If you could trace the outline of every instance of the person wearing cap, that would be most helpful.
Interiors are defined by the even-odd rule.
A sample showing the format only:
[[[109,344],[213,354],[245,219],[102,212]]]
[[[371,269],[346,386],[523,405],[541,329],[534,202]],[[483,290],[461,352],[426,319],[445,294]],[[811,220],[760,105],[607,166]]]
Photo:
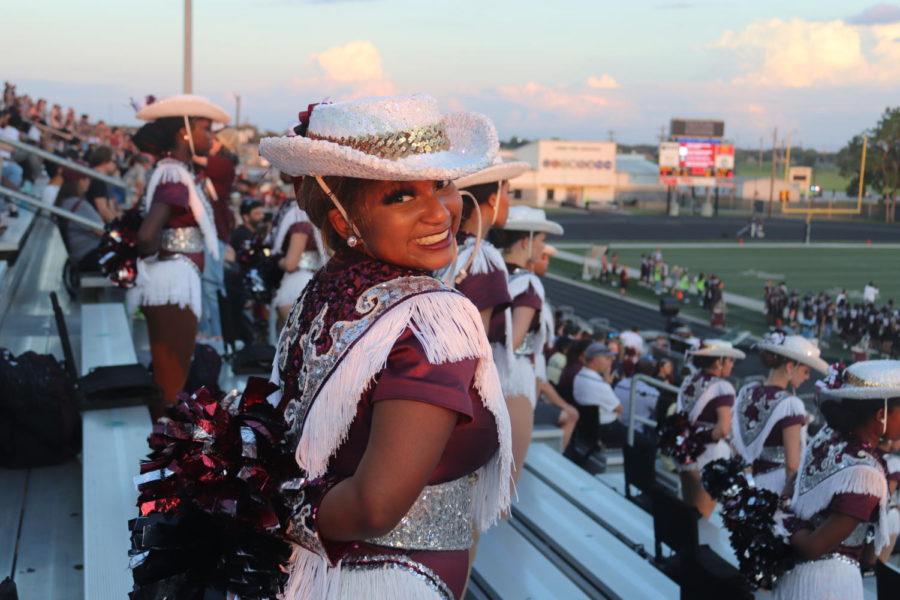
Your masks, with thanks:
[[[141,209],[145,216],[138,233],[138,248],[142,256],[138,263],[136,283],[126,294],[131,313],[139,306],[147,319],[154,377],[162,392],[161,404],[151,408],[155,417],[163,416],[166,408],[176,402],[178,394],[184,387],[193,354],[198,323],[203,313],[201,282],[205,252],[218,259],[217,237],[211,210],[202,183],[192,172],[192,155],[207,155],[212,143],[210,127],[213,122],[228,122],[229,117],[224,110],[198,95],[178,95],[163,99],[142,108],[136,116],[148,122],[137,131],[133,140],[138,148],[159,158],[149,178]]]
[[[502,251],[509,278],[509,289],[512,302],[509,316],[496,312],[491,319],[488,337],[493,340],[502,340],[502,344],[495,344],[495,359],[507,400],[513,425],[513,450],[516,462],[516,473],[520,472],[530,444],[539,387],[544,392],[543,384],[547,384],[543,353],[545,345],[553,339],[554,330],[551,312],[546,302],[543,285],[532,269],[541,257],[547,234],[563,235],[563,227],[547,218],[544,210],[523,206],[511,207],[503,229],[495,228],[490,233],[490,241]]]
[[[829,599],[860,600],[864,598],[860,562],[870,540],[876,556],[890,541],[890,527],[887,515],[889,500],[887,467],[877,446],[880,439],[900,440],[900,361],[874,360],[856,363],[844,369],[841,365],[833,365],[826,378],[818,383],[820,408],[827,424],[809,443],[803,454],[787,516],[783,521],[799,563],[780,578],[773,591],[775,600],[824,600]]]
[[[731,343],[723,340],[696,340],[696,347],[689,351],[691,361],[697,372],[683,379],[677,398],[677,410],[686,414],[691,423],[702,426],[703,430],[699,434],[706,440],[704,452],[692,463],[675,465],[681,479],[683,499],[686,503],[695,507],[704,518],[709,518],[717,502],[702,488],[700,476],[704,466],[713,460],[731,457],[731,448],[726,440],[731,432],[732,410],[735,400],[735,389],[726,378],[731,374],[735,360],[745,358],[744,352],[733,347]]]
[[[626,441],[627,429],[621,420],[623,408],[611,385],[611,369],[617,353],[602,342],[594,342],[584,350],[584,367],[576,373],[573,384],[573,395],[576,403],[581,406],[597,406],[599,413],[599,438],[606,446],[622,446]]]
[[[240,203],[239,211],[242,223],[235,228],[230,237],[230,244],[235,252],[241,251],[245,244],[264,231],[266,226],[266,213],[263,204],[258,200],[254,198],[246,198]]]
[[[291,309],[316,270],[325,264],[329,258],[319,230],[310,221],[305,211],[301,210],[295,202],[289,202],[290,208],[279,221],[274,236],[272,248],[278,259],[277,265],[284,273],[272,303],[277,312],[277,330],[280,331],[287,319]]]
[[[829,365],[820,358],[820,351],[812,342],[800,336],[775,331],[765,336],[757,346],[762,364],[770,370],[766,382],[753,382],[743,387],[738,393],[733,414],[733,444],[738,453],[750,466],[756,485],[790,498],[804,445],[806,421],[806,411],[803,401],[793,392],[810,377],[811,368],[825,374]]]
[[[484,117],[469,113],[440,114],[435,99],[425,94],[314,105],[302,113],[291,135],[260,140],[260,153],[275,168],[293,177],[297,201],[334,255],[314,275],[295,304],[279,340],[272,380],[281,387],[270,399],[284,410],[295,458],[306,474],[302,505],[294,509],[295,545],[283,598],[290,600],[334,598],[461,598],[466,581],[473,524],[483,530],[508,510],[512,487],[512,457],[509,416],[478,310],[467,298],[431,275],[453,262],[462,201],[452,181],[489,166],[499,150],[494,126]]]

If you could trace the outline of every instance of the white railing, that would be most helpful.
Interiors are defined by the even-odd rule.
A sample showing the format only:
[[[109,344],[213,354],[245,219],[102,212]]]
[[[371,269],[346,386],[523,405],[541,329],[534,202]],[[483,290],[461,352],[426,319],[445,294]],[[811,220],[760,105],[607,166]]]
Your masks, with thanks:
[[[630,446],[634,446],[634,436],[635,422],[651,426],[655,428],[658,425],[656,420],[637,415],[635,412],[637,391],[637,382],[643,382],[659,389],[672,392],[677,394],[679,390],[677,387],[647,375],[637,374],[631,378],[631,386],[629,392],[629,404],[628,425],[627,442]]]
[[[25,203],[36,208],[38,212],[45,210],[56,215],[74,222],[90,227],[94,229],[103,230],[105,225],[102,222],[90,220],[77,214],[53,205],[47,204],[36,198],[27,194],[0,185],[0,197],[5,196]]]
[[[78,163],[41,149],[29,144],[16,140],[3,138],[0,143],[22,150],[81,173],[91,178],[99,180],[123,189],[127,189],[127,183],[121,179],[100,173],[95,170]]]

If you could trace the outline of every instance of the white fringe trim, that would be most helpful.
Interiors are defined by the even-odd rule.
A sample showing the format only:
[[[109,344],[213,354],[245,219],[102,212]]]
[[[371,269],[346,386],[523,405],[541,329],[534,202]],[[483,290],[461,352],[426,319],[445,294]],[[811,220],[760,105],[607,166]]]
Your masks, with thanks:
[[[507,348],[497,342],[492,346],[494,358],[504,397],[523,396],[528,398],[534,408],[536,404],[536,368],[527,357],[514,356],[509,361]]]
[[[479,479],[474,509],[481,527],[485,528],[494,522],[509,505],[512,470],[511,427],[498,376],[491,355],[491,350],[484,334],[480,315],[472,303],[460,294],[440,291],[415,295],[399,303],[376,321],[368,332],[348,351],[318,394],[311,407],[296,452],[297,463],[312,477],[322,477],[334,452],[345,442],[351,425],[356,415],[359,398],[369,387],[374,377],[384,368],[390,351],[403,331],[409,327],[422,345],[429,362],[435,364],[478,358],[474,385],[486,407],[496,418],[500,455],[489,463],[496,474],[485,472]]]
[[[887,529],[889,537],[900,536],[900,508],[891,508],[887,514]]]
[[[732,415],[732,431],[734,432],[732,442],[738,452],[747,463],[753,463],[762,453],[766,440],[774,427],[782,418],[793,416],[806,416],[804,403],[797,397],[792,395],[781,399],[770,415],[768,420],[752,443],[748,445],[744,443],[740,423],[743,417],[739,409],[741,399],[747,394],[751,394],[752,390],[762,384],[756,383],[751,383],[741,389],[736,400]]]
[[[189,308],[200,319],[202,315],[202,292],[201,279],[196,265],[183,255],[176,255],[173,259],[159,260],[153,257],[138,260],[136,285],[127,291],[126,297],[129,313],[133,315],[138,306],[153,306],[175,304],[182,308]]]
[[[300,296],[308,283],[312,278],[315,272],[305,269],[299,269],[284,274],[272,303],[274,307],[287,306],[293,306]]]
[[[862,578],[859,569],[847,562],[836,558],[802,563],[784,575],[773,590],[774,600],[864,600]]]
[[[193,217],[197,222],[204,237],[205,246],[210,254],[215,260],[219,258],[217,233],[211,217],[211,209],[202,190],[184,164],[174,159],[164,159],[158,162],[149,179],[144,197],[143,210],[145,214],[149,211],[156,188],[159,184],[170,183],[182,183],[188,189],[189,197],[189,204]]]
[[[756,487],[767,489],[775,493],[780,495],[784,489],[786,481],[786,469],[781,467],[758,475],[754,475],[753,478]]]
[[[887,516],[888,487],[884,474],[877,468],[867,465],[853,465],[842,469],[831,475],[804,494],[800,494],[800,487],[796,486],[791,505],[792,510],[799,518],[808,520],[828,507],[836,495],[846,493],[871,495],[879,497],[879,516],[875,528],[875,538],[874,543],[876,554],[889,543]],[[806,465],[806,453],[810,451],[810,447],[806,448],[801,465]]]

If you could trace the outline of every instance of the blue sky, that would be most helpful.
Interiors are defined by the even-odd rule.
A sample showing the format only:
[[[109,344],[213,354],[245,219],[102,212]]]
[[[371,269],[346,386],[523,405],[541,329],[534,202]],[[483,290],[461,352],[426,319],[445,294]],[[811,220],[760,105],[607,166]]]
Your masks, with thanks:
[[[742,146],[757,147],[761,138],[771,139],[772,127],[806,145],[835,151],[852,135],[873,124],[886,106],[900,104],[900,4],[867,1],[795,0],[674,1],[538,0],[194,0],[194,89],[234,111],[233,91],[243,97],[242,117],[276,131],[287,127],[299,109],[316,100],[423,91],[437,95],[447,109],[477,110],[495,119],[501,137],[560,137],[576,139],[608,139],[610,131],[624,143],[653,142],[671,117],[723,118],[728,136]],[[159,0],[153,3],[113,0],[5,2],[4,35],[0,39],[3,78],[19,83],[19,90],[119,123],[133,122],[127,99],[151,93],[161,96],[181,92],[182,0]]]

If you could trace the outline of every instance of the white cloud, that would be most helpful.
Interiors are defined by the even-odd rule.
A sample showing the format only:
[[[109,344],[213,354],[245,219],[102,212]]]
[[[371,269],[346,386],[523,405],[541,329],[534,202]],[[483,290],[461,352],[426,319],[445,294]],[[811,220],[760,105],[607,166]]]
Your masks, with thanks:
[[[883,3],[879,3],[868,8],[862,12],[847,19],[848,23],[860,25],[886,24],[900,22],[900,6]]]
[[[590,88],[597,89],[616,89],[620,87],[617,81],[611,76],[607,74],[603,74],[599,77],[591,76],[587,78],[587,84]]]
[[[357,82],[384,79],[384,74],[382,70],[380,52],[370,41],[353,41],[341,46],[334,46],[320,53],[311,55],[311,59],[315,62],[325,77],[338,82]]]
[[[561,89],[557,89],[535,82],[529,82],[521,85],[503,86],[498,89],[499,94],[507,100],[531,109],[564,113],[571,117],[584,117],[603,114],[605,108],[611,104],[608,99],[594,94],[575,91],[571,92]]]
[[[817,22],[795,19],[787,21],[776,19],[763,19],[750,24],[737,33],[728,29],[712,47],[733,51],[740,61],[744,74],[734,78],[733,83],[742,84],[799,88],[818,86],[837,86],[857,84],[893,84],[900,75],[900,44],[895,41],[900,33],[900,24],[868,26],[854,26],[841,21]]]

